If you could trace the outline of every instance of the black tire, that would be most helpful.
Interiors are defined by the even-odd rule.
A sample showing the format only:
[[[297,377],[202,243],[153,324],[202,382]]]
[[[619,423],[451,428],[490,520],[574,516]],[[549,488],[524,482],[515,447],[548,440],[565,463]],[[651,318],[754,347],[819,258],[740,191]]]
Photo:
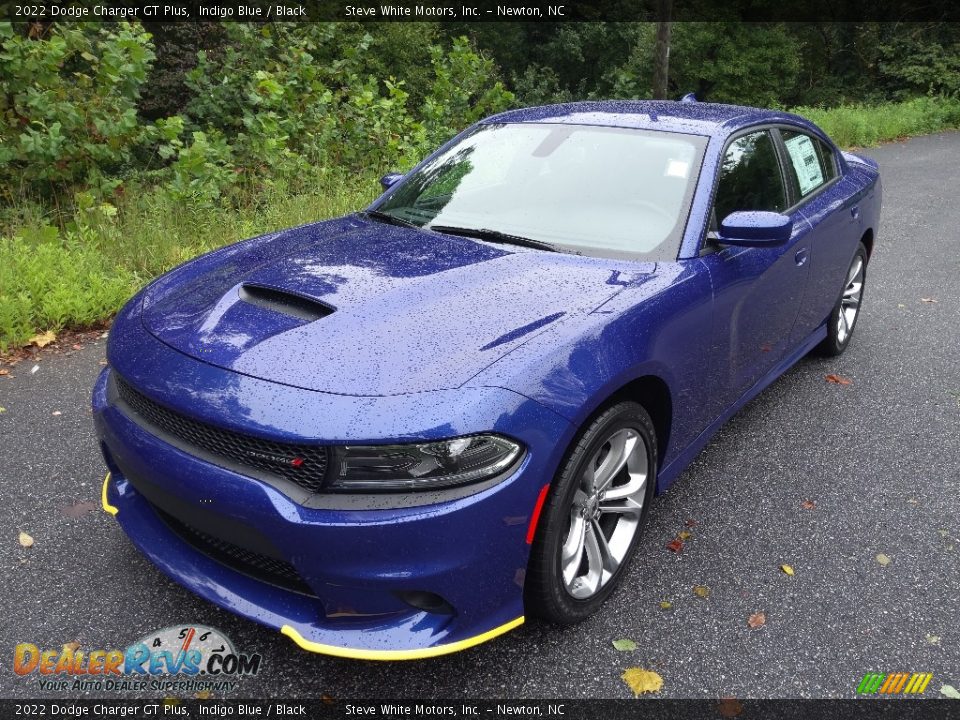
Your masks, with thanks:
[[[577,436],[553,482],[542,510],[531,552],[524,589],[527,614],[556,623],[566,625],[577,623],[594,614],[608,597],[613,593],[629,565],[643,531],[647,512],[656,487],[657,449],[655,429],[649,415],[643,407],[636,402],[624,401],[610,406],[595,416]],[[625,555],[608,580],[603,580],[595,594],[585,600],[574,597],[565,585],[561,565],[561,547],[573,524],[571,514],[582,478],[590,462],[601,464],[598,459],[604,451],[609,452],[606,441],[621,430],[634,431],[643,441],[646,451],[646,490],[637,525]],[[639,448],[635,457],[640,458]]]
[[[828,335],[817,347],[817,353],[826,357],[835,357],[841,355],[847,348],[853,335],[860,313],[866,281],[867,255],[864,245],[860,243],[844,278],[844,284],[836,303],[827,320]],[[842,327],[841,314],[843,310],[844,295],[848,289],[851,273],[859,262],[861,269],[860,289],[856,313],[844,336]]]

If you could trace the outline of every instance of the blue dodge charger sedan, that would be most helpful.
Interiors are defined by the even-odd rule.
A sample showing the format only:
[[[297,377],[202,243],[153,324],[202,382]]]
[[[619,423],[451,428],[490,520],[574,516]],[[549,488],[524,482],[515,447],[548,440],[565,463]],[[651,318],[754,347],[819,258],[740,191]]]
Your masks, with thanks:
[[[94,419],[107,468],[101,500],[139,550],[171,578],[217,605],[278,630],[309,651],[366,659],[422,658],[460,650],[500,635],[532,616],[565,625],[595,613],[626,573],[654,495],[667,489],[725,420],[808,352],[843,353],[854,332],[878,225],[882,192],[876,163],[840,150],[814,124],[786,112],[692,102],[599,102],[537,107],[498,114],[470,127],[406,174],[384,177],[385,193],[364,212],[246,240],[192,260],[154,281],[124,306],[110,333],[108,361],[93,392]]]

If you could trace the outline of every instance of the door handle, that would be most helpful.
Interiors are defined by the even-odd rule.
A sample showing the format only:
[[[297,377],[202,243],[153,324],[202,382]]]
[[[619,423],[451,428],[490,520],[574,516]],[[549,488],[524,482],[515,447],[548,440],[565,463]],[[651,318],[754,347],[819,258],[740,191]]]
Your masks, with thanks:
[[[859,207],[854,205],[851,209],[851,213],[852,219],[856,220],[857,219],[859,218]]]
[[[809,255],[807,248],[802,248],[796,252],[795,257],[795,262],[797,266],[803,266],[807,262]]]

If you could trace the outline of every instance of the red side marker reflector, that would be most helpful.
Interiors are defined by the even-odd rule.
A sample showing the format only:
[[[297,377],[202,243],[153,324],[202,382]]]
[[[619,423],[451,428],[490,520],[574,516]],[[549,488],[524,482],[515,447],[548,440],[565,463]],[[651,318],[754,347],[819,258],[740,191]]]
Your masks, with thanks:
[[[535,534],[538,522],[549,488],[549,484],[543,486],[538,496],[531,518],[526,537],[526,544],[532,544]]]

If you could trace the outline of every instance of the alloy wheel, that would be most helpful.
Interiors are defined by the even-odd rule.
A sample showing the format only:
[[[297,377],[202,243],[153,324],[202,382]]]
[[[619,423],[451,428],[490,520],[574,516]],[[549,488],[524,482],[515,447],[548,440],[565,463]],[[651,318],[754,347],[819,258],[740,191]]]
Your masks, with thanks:
[[[569,526],[560,549],[560,559],[563,582],[568,594],[579,600],[589,599],[609,582],[626,557],[638,530],[647,493],[648,467],[648,448],[639,431],[632,428],[621,428],[611,434],[590,459],[581,475],[570,509]]]
[[[841,345],[845,342],[852,331],[859,312],[864,286],[864,264],[862,258],[857,257],[848,274],[845,288],[841,299],[840,310],[837,321],[837,340]]]

